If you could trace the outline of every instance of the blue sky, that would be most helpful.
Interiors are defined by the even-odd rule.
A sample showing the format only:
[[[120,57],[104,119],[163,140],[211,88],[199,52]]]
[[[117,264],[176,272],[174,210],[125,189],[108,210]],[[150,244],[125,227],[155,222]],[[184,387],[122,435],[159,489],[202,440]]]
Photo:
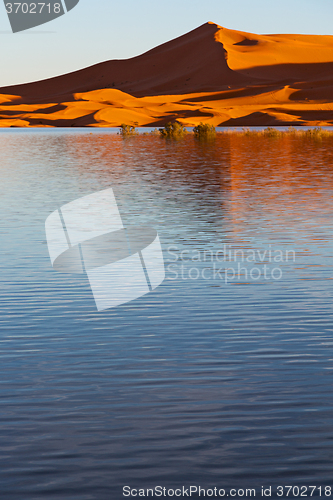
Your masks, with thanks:
[[[333,34],[333,0],[241,0],[237,1],[225,0],[116,0],[80,0],[79,4],[69,13],[54,21],[35,29],[12,35],[4,6],[0,4],[0,86],[28,82],[61,74],[94,64],[105,60],[127,58],[143,53],[153,47],[187,32],[208,21],[212,21],[228,28],[259,33],[292,33]]]

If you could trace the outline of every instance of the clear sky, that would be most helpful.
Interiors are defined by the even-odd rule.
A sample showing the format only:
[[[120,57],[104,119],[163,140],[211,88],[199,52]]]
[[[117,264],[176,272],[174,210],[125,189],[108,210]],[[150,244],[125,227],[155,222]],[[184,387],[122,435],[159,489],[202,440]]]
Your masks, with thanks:
[[[144,52],[162,43],[185,33],[208,21],[212,21],[227,28],[258,33],[286,33],[333,34],[333,0],[169,0],[81,0],[74,9],[62,17],[40,27],[22,33],[12,34],[4,6],[0,0],[0,86],[28,82],[61,74],[88,66],[105,60],[128,58]]]

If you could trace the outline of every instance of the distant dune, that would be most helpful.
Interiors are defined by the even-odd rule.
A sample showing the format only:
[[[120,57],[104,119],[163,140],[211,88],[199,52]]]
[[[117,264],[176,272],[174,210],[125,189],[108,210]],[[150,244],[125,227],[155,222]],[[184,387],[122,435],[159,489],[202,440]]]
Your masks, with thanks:
[[[65,75],[33,83],[0,88],[0,127],[63,127],[78,126],[115,127],[123,123],[155,127],[177,119],[187,126],[193,126],[203,121],[218,126],[307,125],[333,125],[333,36],[299,35],[258,35],[223,28],[213,23],[207,23],[189,33],[155,48],[140,56],[125,60],[113,60]]]

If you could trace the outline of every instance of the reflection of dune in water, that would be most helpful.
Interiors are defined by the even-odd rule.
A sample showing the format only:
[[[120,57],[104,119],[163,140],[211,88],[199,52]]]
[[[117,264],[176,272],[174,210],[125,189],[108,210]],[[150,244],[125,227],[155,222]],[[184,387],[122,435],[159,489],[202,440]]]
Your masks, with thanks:
[[[230,164],[231,194],[229,204],[230,221],[235,239],[248,232],[249,220],[253,228],[252,232],[253,240],[262,235],[264,227],[266,236],[271,240],[286,244],[297,241],[306,245],[314,242],[325,245],[330,244],[331,236],[327,230],[331,223],[331,206],[333,182],[331,167],[332,159],[330,141],[313,141],[298,137],[286,136],[278,138],[243,137],[230,133]],[[309,233],[313,235],[312,241],[307,241]]]

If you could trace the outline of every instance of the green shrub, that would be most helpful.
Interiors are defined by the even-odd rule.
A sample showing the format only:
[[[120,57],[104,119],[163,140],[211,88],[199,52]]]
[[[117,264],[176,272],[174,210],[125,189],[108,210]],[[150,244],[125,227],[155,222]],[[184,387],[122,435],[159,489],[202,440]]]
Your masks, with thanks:
[[[125,124],[121,124],[119,134],[123,136],[128,136],[137,135],[138,133],[136,130],[137,123],[135,123],[135,126],[133,126]]]
[[[333,138],[333,130],[323,130],[320,126],[312,129],[297,129],[293,126],[290,126],[287,130],[283,130],[271,127],[268,127],[262,130],[254,130],[244,127],[241,131],[229,130],[222,132],[225,134],[237,134],[254,137],[295,137],[309,139],[316,139],[320,140],[324,138]]]
[[[160,132],[159,131],[156,127],[155,129],[150,132],[150,135],[159,135]]]
[[[268,127],[263,131],[263,135],[267,137],[280,137],[283,133],[283,131],[276,129],[272,127]]]
[[[307,130],[302,133],[306,136],[306,137],[318,139],[322,139],[324,137],[332,137],[332,131],[323,130],[321,127],[315,127],[317,128]]]
[[[200,124],[195,127],[194,126],[193,132],[196,139],[204,139],[202,140],[214,139],[216,136],[216,132],[215,127],[206,123],[200,123]]]
[[[271,127],[268,127],[262,130],[254,130],[247,128],[243,127],[242,132],[243,135],[248,136],[254,136],[275,137],[279,137],[284,134],[284,132],[275,128]]]
[[[166,138],[179,139],[183,138],[186,134],[187,132],[184,126],[180,123],[176,121],[177,122],[171,122],[167,123],[163,129],[159,129],[159,130],[161,137]]]

